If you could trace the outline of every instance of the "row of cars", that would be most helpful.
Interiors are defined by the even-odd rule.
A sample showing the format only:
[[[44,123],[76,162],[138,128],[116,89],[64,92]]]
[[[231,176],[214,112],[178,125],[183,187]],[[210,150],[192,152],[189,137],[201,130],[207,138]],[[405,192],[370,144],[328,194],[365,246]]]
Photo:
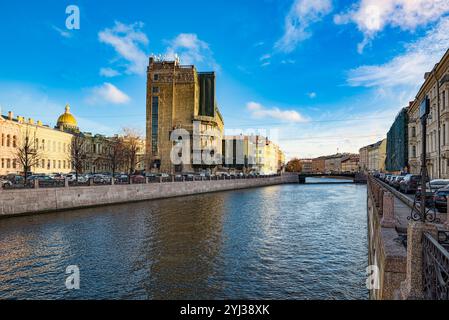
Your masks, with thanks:
[[[91,180],[98,185],[105,184],[103,185],[111,184],[113,178],[115,184],[128,184],[130,181],[135,184],[145,183],[147,177],[151,183],[151,181],[160,181],[160,179],[171,180],[172,176],[177,181],[192,181],[211,178],[212,179],[234,179],[253,178],[261,176],[259,173],[251,173],[247,174],[241,173],[218,172],[213,174],[205,172],[201,173],[187,173],[172,175],[165,173],[153,174],[144,172],[140,174],[129,175],[122,173],[118,173],[114,174],[110,173],[82,174],[71,173],[67,174],[56,173],[52,174],[29,174],[27,178],[27,183],[28,187],[32,187],[37,180],[41,186],[53,186],[62,184],[66,178],[70,184],[86,184]],[[22,186],[26,184],[23,175],[10,174],[11,175],[0,177],[0,187],[7,188],[11,188],[17,186]]]
[[[380,173],[373,175],[404,194],[415,193],[417,201],[420,201],[422,192],[421,187],[422,176],[411,174],[403,175],[396,175]],[[441,212],[447,212],[447,201],[449,194],[449,179],[436,179],[426,182],[426,190],[425,192],[428,206],[433,206]]]

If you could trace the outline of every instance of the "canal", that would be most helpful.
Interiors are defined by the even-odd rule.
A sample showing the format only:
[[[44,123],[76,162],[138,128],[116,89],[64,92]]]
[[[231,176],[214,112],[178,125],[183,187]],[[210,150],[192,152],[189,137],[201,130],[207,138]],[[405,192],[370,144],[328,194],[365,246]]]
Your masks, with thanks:
[[[366,185],[308,185],[284,185],[122,205],[0,220],[0,299],[368,299],[365,271],[367,266]],[[65,288],[66,268],[74,264],[80,268],[81,289],[69,291]]]

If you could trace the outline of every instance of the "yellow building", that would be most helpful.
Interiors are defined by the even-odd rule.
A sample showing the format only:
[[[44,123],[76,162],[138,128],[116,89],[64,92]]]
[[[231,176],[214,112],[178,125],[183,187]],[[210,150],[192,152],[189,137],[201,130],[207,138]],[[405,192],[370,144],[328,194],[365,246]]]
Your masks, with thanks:
[[[12,112],[9,112],[8,116],[2,116],[0,113],[0,134],[1,138],[0,147],[0,175],[5,175],[17,172],[18,168],[17,157],[17,145],[19,144],[19,140],[21,136],[20,131],[20,126],[13,120],[13,116]]]
[[[421,128],[421,124],[419,115],[420,103],[427,97],[430,101],[430,116],[427,121],[427,169],[429,176],[433,179],[441,178],[445,179],[449,179],[449,49],[440,61],[436,64],[432,70],[424,75],[424,82],[408,110],[409,122],[408,129],[409,143],[409,156],[410,172],[414,174],[420,174],[421,158],[422,149]]]
[[[187,66],[180,65],[179,61],[163,61],[150,57],[147,75],[147,113],[146,132],[147,171],[158,171],[167,173],[201,171],[207,169],[213,170],[217,168],[217,164],[209,164],[204,162],[201,157],[195,158],[203,151],[209,151],[211,155],[221,162],[222,152],[222,142],[224,126],[223,119],[218,109],[215,97],[215,76],[214,72],[199,73],[193,65]],[[181,141],[179,137],[186,139],[187,135],[190,142],[189,155],[178,152],[174,153],[190,160],[174,164],[171,157],[174,146]],[[188,142],[183,140],[184,146]]]
[[[385,166],[387,143],[387,139],[378,142],[368,147],[368,170],[372,172],[385,172]]]
[[[32,147],[38,150],[38,154],[39,162],[30,170],[34,173],[41,173],[45,174],[52,173],[67,173],[71,172],[70,149],[73,134],[63,131],[68,128],[75,129],[77,124],[75,118],[71,115],[69,106],[67,106],[64,114],[59,117],[57,125],[58,129],[54,129],[30,118],[26,119],[21,116],[13,117],[13,113],[10,111],[7,117],[2,117],[1,130],[5,138],[2,146],[0,150],[0,157],[3,163],[1,174],[15,173],[19,173],[24,170],[18,160],[17,153],[26,137],[33,141]],[[6,129],[10,133],[3,133]]]
[[[285,163],[285,154],[281,151],[279,146],[268,139],[267,138],[258,136],[256,139],[256,163],[257,171],[262,174],[274,174],[279,173],[282,169]]]

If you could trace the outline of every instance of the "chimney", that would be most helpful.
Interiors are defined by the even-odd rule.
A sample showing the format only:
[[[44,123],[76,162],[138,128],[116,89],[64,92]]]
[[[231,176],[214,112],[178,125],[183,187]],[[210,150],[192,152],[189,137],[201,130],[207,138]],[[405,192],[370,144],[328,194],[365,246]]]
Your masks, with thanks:
[[[13,120],[13,113],[14,112],[10,111],[8,113],[8,118],[9,120]]]

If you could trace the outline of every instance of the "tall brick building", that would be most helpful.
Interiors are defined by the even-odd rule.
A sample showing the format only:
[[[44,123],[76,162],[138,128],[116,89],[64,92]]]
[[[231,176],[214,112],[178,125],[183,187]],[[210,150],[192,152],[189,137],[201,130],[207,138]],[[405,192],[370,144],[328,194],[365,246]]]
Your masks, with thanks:
[[[181,172],[190,172],[208,170],[213,171],[219,165],[201,162],[194,164],[191,155],[189,163],[173,164],[170,157],[173,147],[176,143],[171,135],[175,129],[183,129],[187,131],[190,137],[190,154],[193,155],[194,149],[193,138],[197,138],[198,144],[195,152],[208,151],[212,157],[221,159],[224,122],[217,106],[215,95],[215,72],[199,73],[193,65],[186,66],[180,65],[179,61],[165,61],[150,57],[147,73],[147,93],[146,146],[147,154],[146,167],[147,171],[170,173]],[[194,122],[196,126],[197,130],[194,130]]]

